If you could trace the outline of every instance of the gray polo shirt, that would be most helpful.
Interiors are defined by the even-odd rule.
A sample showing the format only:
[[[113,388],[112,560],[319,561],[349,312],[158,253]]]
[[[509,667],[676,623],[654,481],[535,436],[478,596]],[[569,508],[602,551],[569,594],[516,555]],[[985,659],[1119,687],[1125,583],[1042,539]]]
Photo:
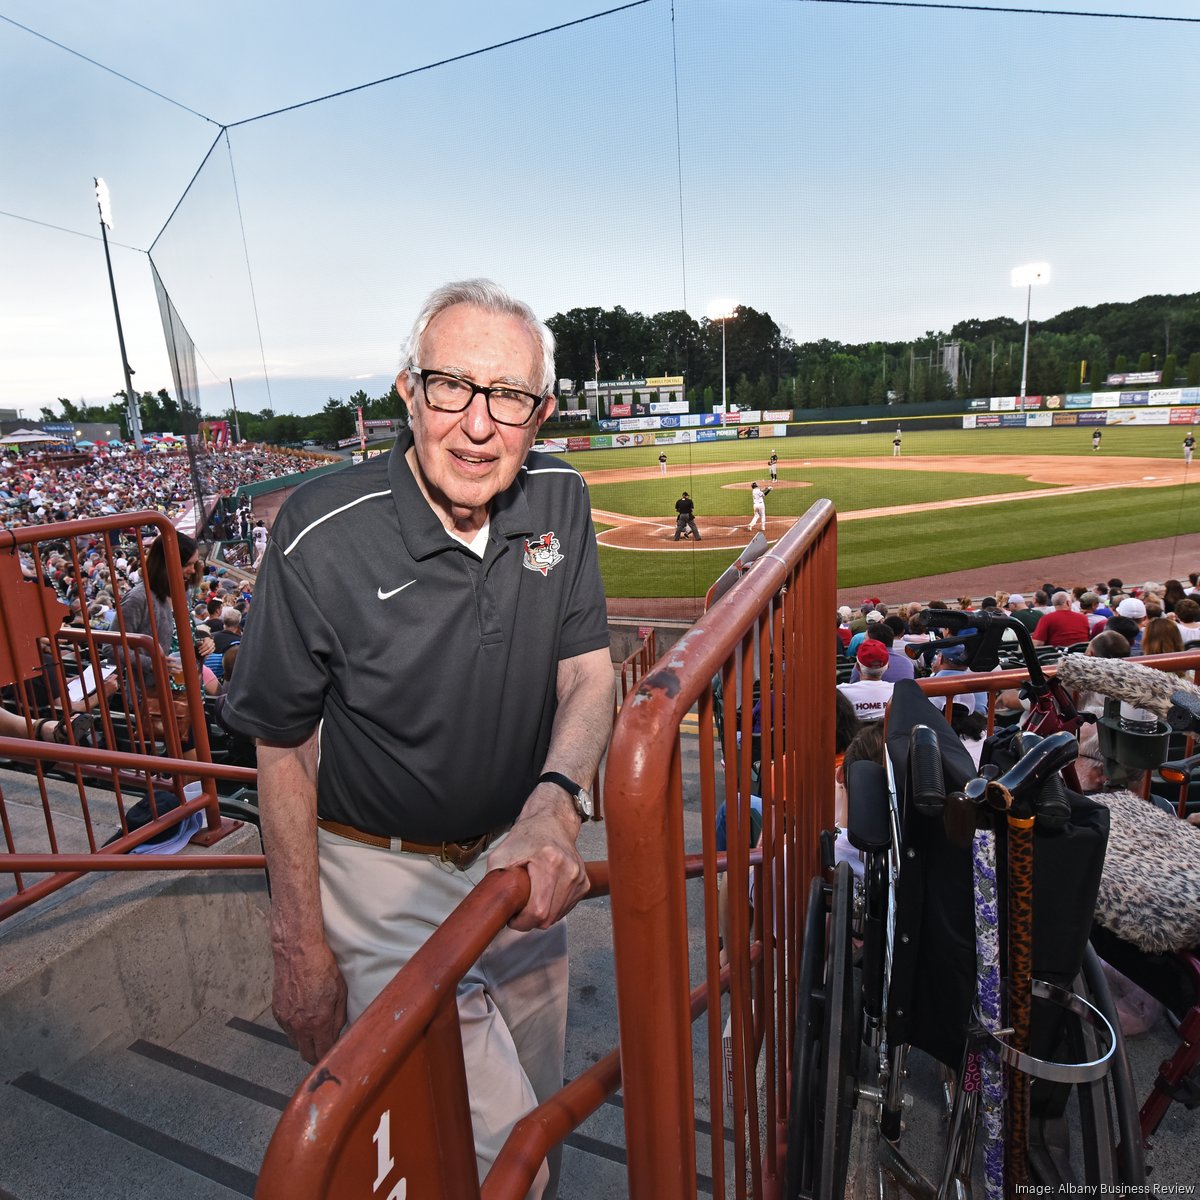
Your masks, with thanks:
[[[368,832],[423,841],[461,840],[514,820],[542,770],[556,709],[556,677],[559,661],[610,645],[587,489],[579,473],[548,455],[530,453],[513,485],[493,501],[488,539],[482,560],[448,534],[423,497],[404,457],[412,436],[405,433],[391,454],[298,487],[278,515],[255,592],[253,620],[244,636],[224,716],[228,723],[251,736],[282,744],[298,744],[321,722],[318,813]]]

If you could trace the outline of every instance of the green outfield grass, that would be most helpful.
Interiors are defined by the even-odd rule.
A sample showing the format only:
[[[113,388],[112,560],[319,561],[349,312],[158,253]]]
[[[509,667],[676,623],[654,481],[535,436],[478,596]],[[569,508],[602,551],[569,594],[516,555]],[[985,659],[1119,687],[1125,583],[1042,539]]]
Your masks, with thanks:
[[[810,507],[815,497],[828,497],[843,511],[1042,489],[1055,485],[1014,476],[943,473],[931,471],[881,471],[813,466],[806,468],[794,467],[780,458],[780,481],[804,481],[811,486],[773,488],[766,505],[771,516],[798,516]],[[694,501],[701,526],[705,516],[751,516],[749,484],[756,479],[764,488],[770,484],[765,472],[744,471],[696,475],[689,481],[656,476],[645,480],[614,484],[594,483],[590,489],[594,508],[641,517],[663,516],[673,522],[674,503],[685,486]]]
[[[983,567],[1200,531],[1200,495],[1175,486],[1033,499],[842,523],[839,527],[839,587],[866,586],[931,574]],[[924,472],[849,472],[836,468],[799,468],[798,462],[833,457],[880,457],[890,454],[890,441],[873,434],[677,445],[666,448],[673,473],[686,462],[748,461],[748,470],[711,476],[674,474],[629,484],[592,484],[595,507],[641,515],[670,514],[678,492],[686,488],[696,501],[702,529],[704,516],[749,513],[746,491],[720,485],[758,478],[772,447],[780,456],[780,478],[810,478],[816,486],[775,491],[767,501],[770,515],[801,515],[816,499],[829,495],[840,511],[1049,486],[1010,476],[978,476]],[[609,596],[700,596],[734,557],[730,549],[652,553],[600,547],[600,560]],[[925,431],[905,429],[904,455],[968,453],[1018,455],[1032,459],[1048,455],[1091,455],[1090,428],[1031,430]],[[1139,429],[1105,428],[1102,450],[1094,455],[1177,458],[1185,428],[1175,427]],[[587,472],[606,466],[657,466],[657,447],[571,455],[571,463]]]

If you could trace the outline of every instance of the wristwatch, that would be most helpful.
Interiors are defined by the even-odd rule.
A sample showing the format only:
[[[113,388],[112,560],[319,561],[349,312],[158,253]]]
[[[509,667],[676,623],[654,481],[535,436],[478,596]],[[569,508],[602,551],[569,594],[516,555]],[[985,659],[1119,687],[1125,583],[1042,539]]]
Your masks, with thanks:
[[[547,782],[557,785],[566,791],[572,800],[575,810],[582,822],[586,822],[594,818],[594,805],[590,791],[561,773],[550,771],[542,774],[537,783]]]

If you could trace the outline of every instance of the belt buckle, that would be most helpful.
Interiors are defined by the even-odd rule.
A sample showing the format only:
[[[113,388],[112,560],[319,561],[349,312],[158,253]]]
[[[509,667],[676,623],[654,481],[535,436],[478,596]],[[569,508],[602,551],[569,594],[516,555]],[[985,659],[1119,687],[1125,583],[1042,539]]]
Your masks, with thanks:
[[[441,846],[440,861],[453,866],[460,870],[465,870],[473,864],[487,847],[489,843],[489,837],[486,833],[468,842],[443,842]],[[456,857],[451,857],[448,851],[450,847],[454,847],[457,853]]]

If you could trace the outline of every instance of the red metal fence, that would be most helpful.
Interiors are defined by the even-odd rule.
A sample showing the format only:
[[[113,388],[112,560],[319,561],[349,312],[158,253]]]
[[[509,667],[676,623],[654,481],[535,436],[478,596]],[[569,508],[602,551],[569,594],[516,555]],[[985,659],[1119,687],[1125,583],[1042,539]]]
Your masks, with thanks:
[[[0,828],[5,836],[0,871],[12,878],[11,893],[0,901],[0,920],[22,909],[90,870],[263,866],[262,856],[130,856],[129,851],[200,811],[205,825],[191,841],[211,846],[237,824],[221,817],[215,781],[218,777],[253,785],[255,771],[211,763],[207,718],[195,656],[182,565],[176,552],[165,555],[175,627],[189,633],[180,639],[183,687],[173,692],[152,604],[149,632],[131,632],[118,606],[113,629],[95,628],[88,618],[87,583],[109,582],[115,600],[118,557],[146,577],[146,550],[138,531],[151,526],[174,543],[176,531],[162,514],[149,511],[4,532],[0,556],[0,684],[7,723],[0,738],[0,759],[27,766],[38,803],[23,802],[21,814],[0,789]],[[79,746],[70,721],[83,713],[95,724],[92,736]],[[61,722],[67,744],[38,739],[44,721]],[[150,821],[131,828],[128,809],[145,797]],[[74,803],[64,803],[62,792],[74,792]],[[108,845],[101,844],[106,833],[117,835]]]

